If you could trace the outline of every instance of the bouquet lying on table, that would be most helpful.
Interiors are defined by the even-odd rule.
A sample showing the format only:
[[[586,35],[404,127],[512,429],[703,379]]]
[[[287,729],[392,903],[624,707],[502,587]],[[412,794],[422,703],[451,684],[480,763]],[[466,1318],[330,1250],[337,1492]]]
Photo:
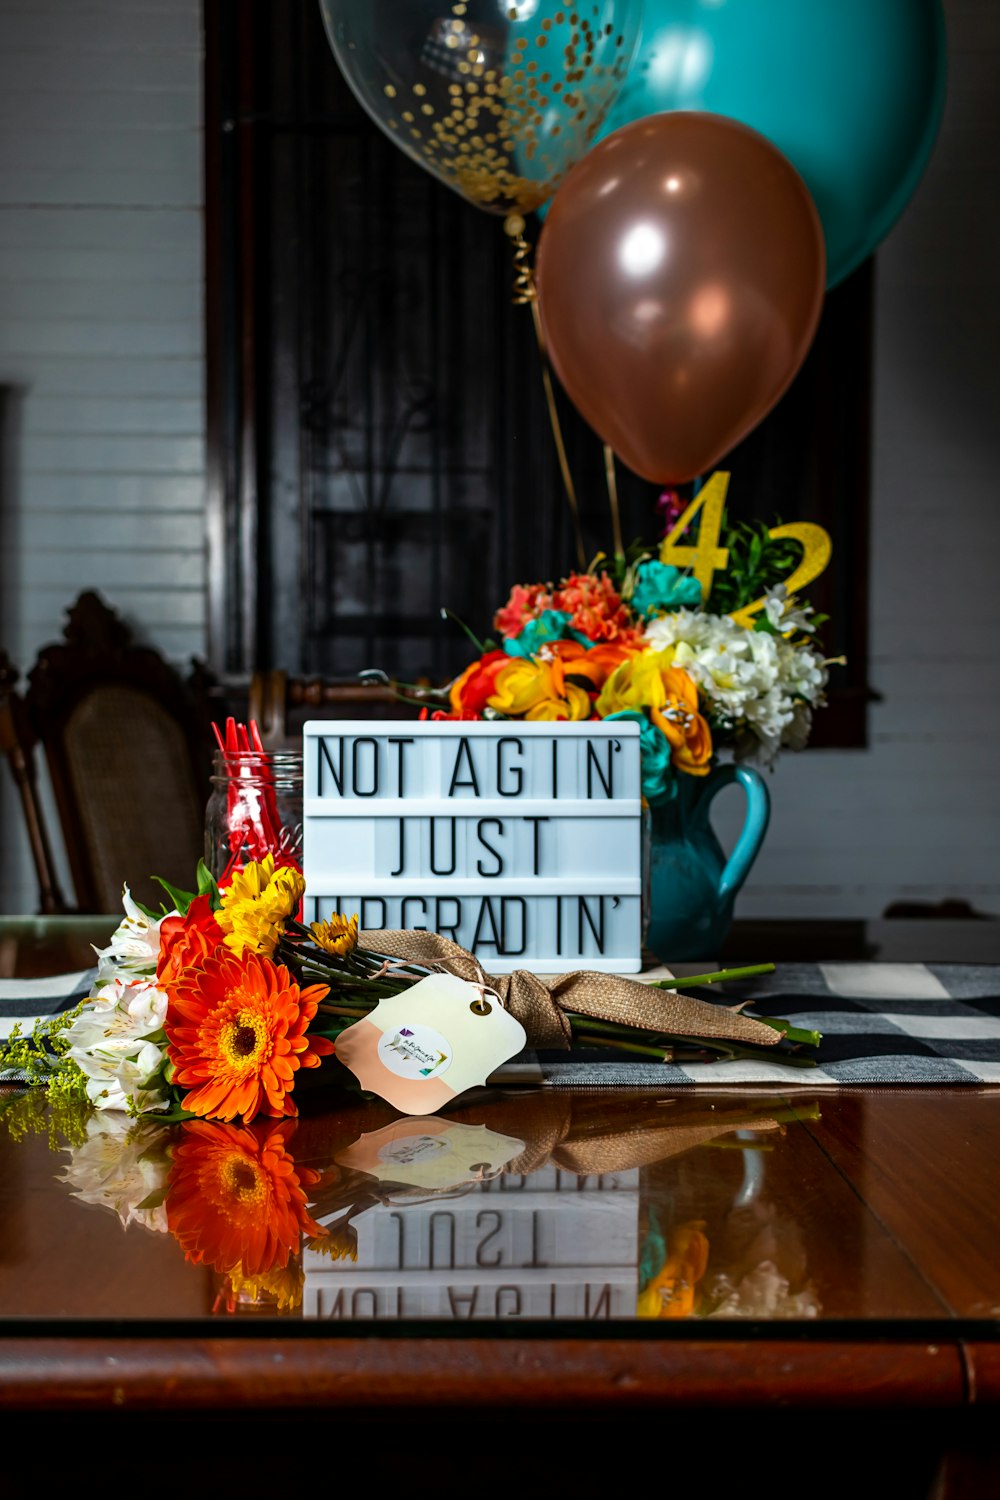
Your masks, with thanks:
[[[740,1006],[717,1005],[679,994],[671,981],[642,982],[603,974],[574,974],[545,981],[523,971],[490,979],[459,946],[428,932],[359,932],[357,916],[338,915],[305,927],[297,918],[306,885],[299,867],[268,854],[229,871],[221,887],[202,863],[195,893],[166,885],[173,907],[155,915],[125,894],[125,917],[100,959],[91,995],[74,1009],[38,1022],[30,1035],[13,1034],[0,1048],[0,1081],[44,1085],[53,1099],[156,1117],[167,1123],[194,1118],[250,1123],[258,1116],[283,1117],[297,1114],[295,1092],[316,1069],[333,1082],[354,1083],[336,1056],[338,1038],[380,1002],[435,971],[484,983],[525,1026],[529,1046],[606,1048],[668,1061],[720,1061],[737,1056],[811,1066],[801,1049],[819,1043],[819,1033],[798,1030],[782,1019],[749,1017]],[[687,978],[688,987],[769,967]]]

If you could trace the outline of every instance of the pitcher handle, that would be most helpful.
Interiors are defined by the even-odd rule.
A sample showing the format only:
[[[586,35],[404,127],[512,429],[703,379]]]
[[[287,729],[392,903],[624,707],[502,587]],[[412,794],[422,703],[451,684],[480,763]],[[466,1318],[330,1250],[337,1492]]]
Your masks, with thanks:
[[[717,793],[725,787],[737,783],[743,788],[747,801],[745,821],[720,878],[718,895],[723,899],[735,896],[741,888],[760,849],[768,827],[770,812],[770,795],[766,784],[759,772],[748,766],[727,764],[717,768],[711,776],[699,805],[698,812],[707,822],[710,805]]]

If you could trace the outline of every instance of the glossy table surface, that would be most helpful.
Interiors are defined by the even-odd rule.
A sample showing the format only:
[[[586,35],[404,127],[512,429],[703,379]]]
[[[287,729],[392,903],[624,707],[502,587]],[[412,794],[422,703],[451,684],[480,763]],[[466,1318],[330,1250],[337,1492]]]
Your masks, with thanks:
[[[323,1089],[304,1098],[302,1119],[282,1129],[162,1128],[102,1115],[84,1125],[50,1116],[40,1098],[0,1092],[0,1404],[24,1409],[255,1405],[301,1409],[345,1400],[368,1404],[634,1408],[657,1404],[990,1407],[1000,1395],[1000,1088],[791,1089],[483,1089],[466,1095],[445,1115],[415,1120],[346,1092]],[[0,974],[59,973],[82,966],[114,918],[0,922]],[[301,1212],[277,1213],[275,1152]]]

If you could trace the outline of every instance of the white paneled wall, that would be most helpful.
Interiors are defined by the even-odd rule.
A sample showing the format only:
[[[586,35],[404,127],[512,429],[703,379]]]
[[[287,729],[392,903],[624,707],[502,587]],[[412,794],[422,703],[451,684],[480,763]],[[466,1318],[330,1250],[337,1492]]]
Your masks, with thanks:
[[[0,0],[0,387],[6,387],[0,515],[0,638],[24,661],[58,632],[63,608],[81,587],[96,586],[165,654],[182,661],[204,645],[200,104],[199,0]],[[872,682],[883,698],[872,710],[872,745],[864,752],[808,752],[783,761],[772,778],[772,830],[738,907],[741,916],[877,916],[891,900],[960,897],[1000,914],[1000,620],[996,582],[1000,545],[1000,300],[994,291],[1000,212],[1000,4],[995,0],[945,0],[950,46],[949,95],[942,132],[929,172],[878,256],[873,481]],[[28,909],[33,892],[6,788],[0,808],[0,909]],[[732,828],[737,794],[729,791],[720,822]]]
[[[22,666],[61,631],[65,608],[83,588],[97,588],[147,641],[181,664],[205,649],[201,36],[200,0],[0,0],[0,386],[3,422],[0,457],[0,641]],[[0,818],[0,909],[31,909],[35,897],[5,768]]]

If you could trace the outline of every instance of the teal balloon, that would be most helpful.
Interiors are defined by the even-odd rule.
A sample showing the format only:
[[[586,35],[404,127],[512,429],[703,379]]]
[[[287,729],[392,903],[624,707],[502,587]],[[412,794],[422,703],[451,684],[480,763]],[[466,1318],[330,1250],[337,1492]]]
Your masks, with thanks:
[[[827,249],[827,286],[836,285],[874,251],[911,199],[932,151],[943,109],[946,68],[945,26],[940,0],[645,0],[641,34],[623,89],[597,138],[645,116],[671,110],[704,110],[739,120],[762,133],[791,161],[808,186],[822,221]]]

